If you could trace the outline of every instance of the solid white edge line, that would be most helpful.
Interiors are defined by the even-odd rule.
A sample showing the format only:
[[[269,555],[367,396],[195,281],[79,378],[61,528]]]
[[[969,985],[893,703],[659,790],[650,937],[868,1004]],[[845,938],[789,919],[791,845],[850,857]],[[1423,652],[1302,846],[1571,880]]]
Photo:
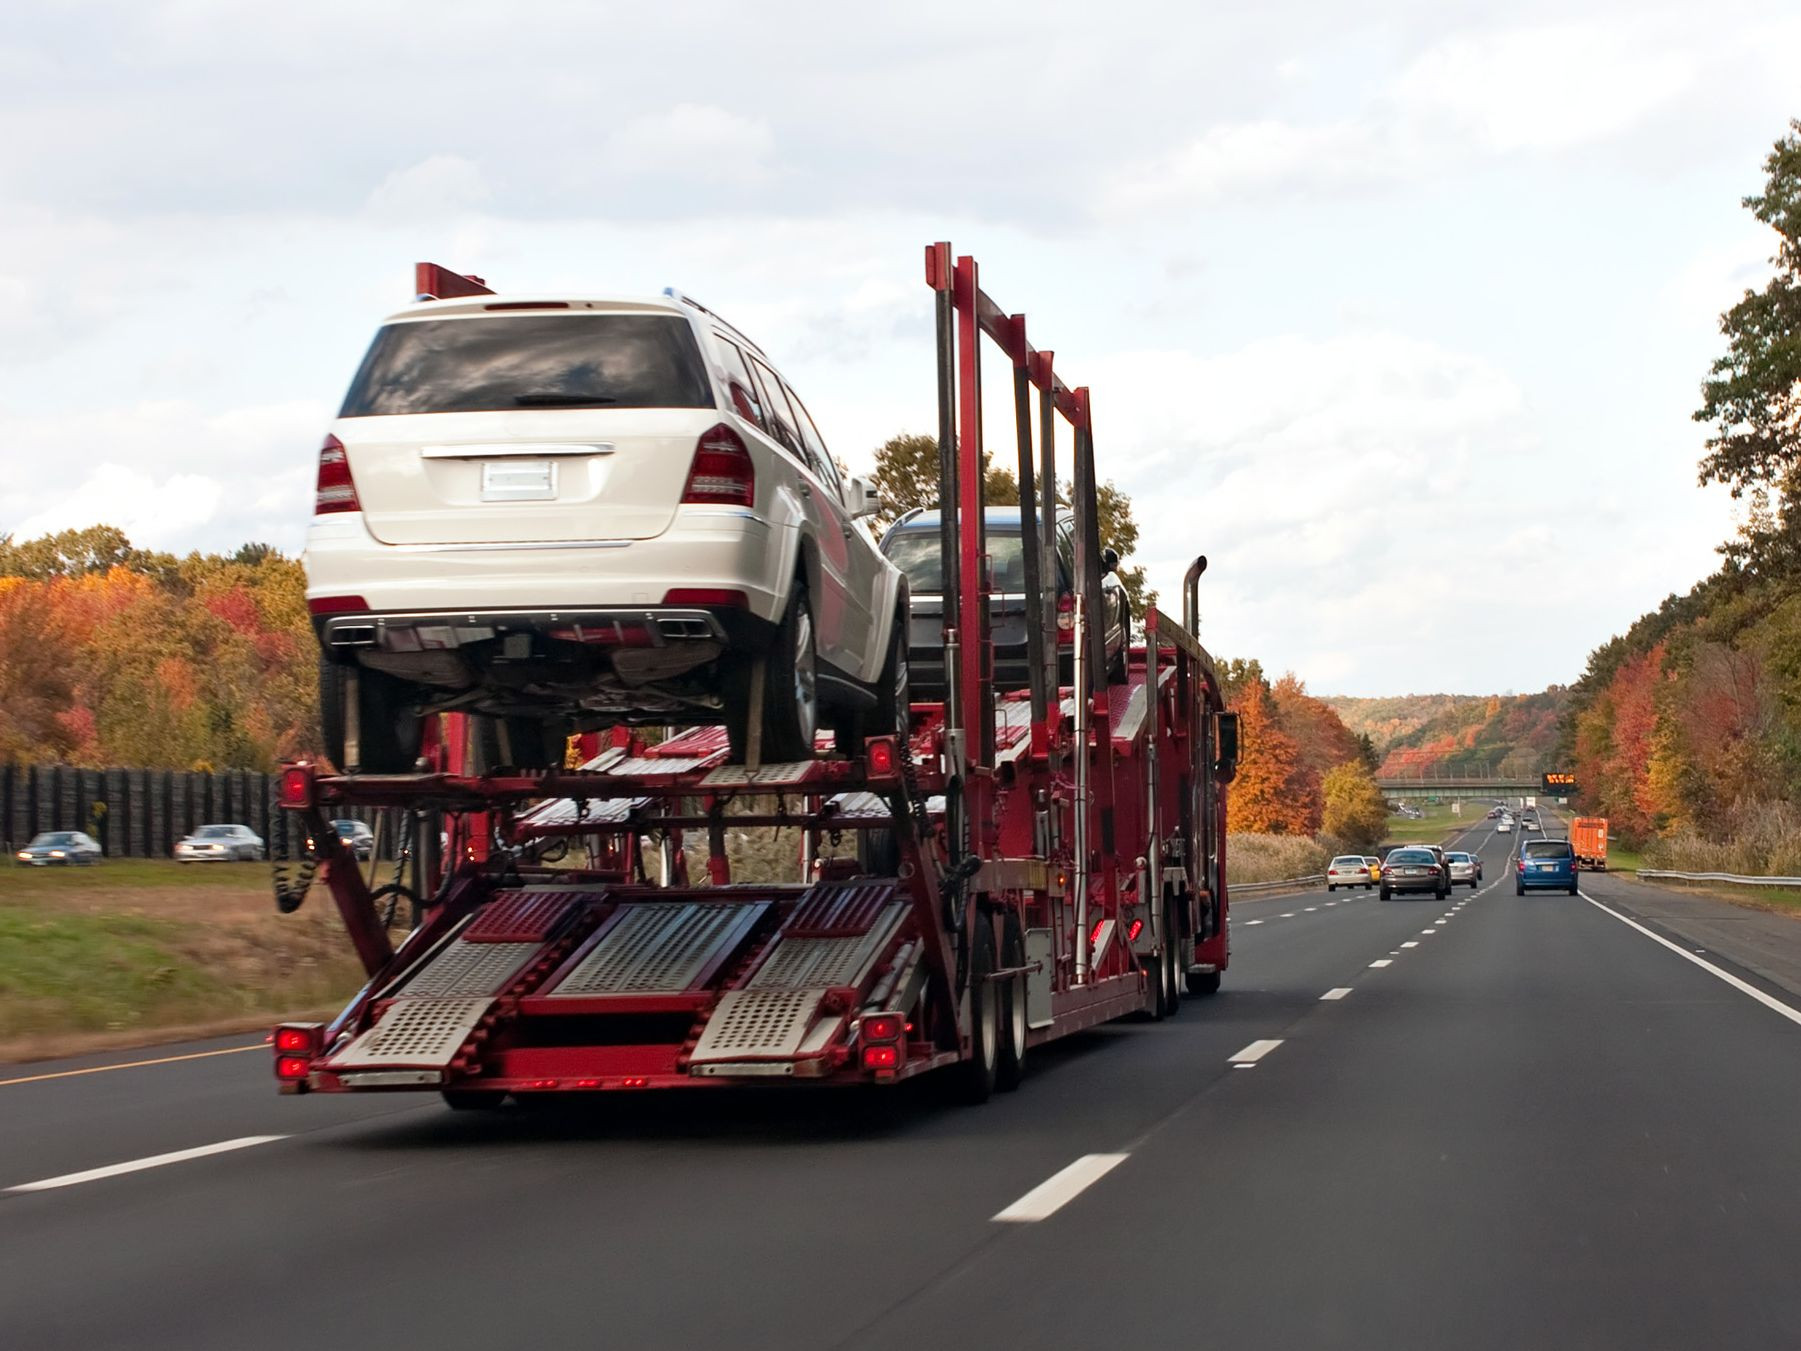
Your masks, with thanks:
[[[1050,1216],[1129,1157],[1126,1153],[1090,1154],[1083,1156],[1032,1189],[992,1217],[993,1222],[1015,1223],[1040,1221]]]
[[[213,1144],[191,1148],[7,1187],[8,1193],[22,1193],[51,1190],[195,1159],[286,1139],[286,1135],[260,1135],[242,1137]]]
[[[1336,987],[1324,993],[1321,997],[1321,1002],[1342,1000],[1352,992],[1351,987]]]
[[[1676,944],[1579,890],[1579,895],[1591,905],[1661,945],[1682,958],[1700,967],[1719,979],[1774,1011],[1795,1024],[1801,1025],[1801,1012],[1761,990]]]
[[[1229,1057],[1229,1061],[1235,1065],[1249,1065],[1255,1063],[1282,1044],[1282,1039],[1261,1039],[1252,1042],[1235,1055]]]

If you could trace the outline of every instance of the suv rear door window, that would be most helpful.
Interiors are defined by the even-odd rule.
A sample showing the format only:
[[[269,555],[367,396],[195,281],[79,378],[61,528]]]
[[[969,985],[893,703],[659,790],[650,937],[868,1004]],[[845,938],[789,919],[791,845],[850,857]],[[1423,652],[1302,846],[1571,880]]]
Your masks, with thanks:
[[[340,417],[550,408],[706,408],[715,402],[699,348],[687,320],[675,314],[539,314],[411,321],[388,324],[379,331],[347,393]]]
[[[716,332],[715,339],[719,345],[726,368],[730,394],[737,411],[767,431],[771,430],[763,411],[762,400],[746,359],[735,343]]]
[[[818,473],[834,490],[838,490],[840,485],[837,471],[829,452],[804,406],[791,388],[784,386],[788,398],[799,420],[799,432]]]
[[[752,357],[752,363],[761,384],[763,406],[771,435],[788,450],[804,462],[808,461],[793,414],[788,405],[781,381],[766,365]]]

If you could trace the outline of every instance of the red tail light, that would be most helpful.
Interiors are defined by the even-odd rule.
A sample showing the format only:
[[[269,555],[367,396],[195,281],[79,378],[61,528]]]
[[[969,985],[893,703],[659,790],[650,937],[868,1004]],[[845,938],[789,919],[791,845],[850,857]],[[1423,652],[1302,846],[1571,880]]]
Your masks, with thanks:
[[[1142,919],[1134,919],[1128,929],[1127,938],[1127,942],[1135,942],[1144,928],[1144,923]]]
[[[892,1070],[897,1068],[900,1062],[900,1048],[894,1043],[867,1044],[862,1050],[861,1057],[863,1068],[867,1070]]]
[[[881,1013],[863,1016],[860,1026],[864,1039],[869,1042],[889,1042],[898,1041],[905,1033],[905,1021],[902,1015],[895,1013]]]
[[[321,1047],[323,1029],[317,1024],[279,1026],[274,1032],[273,1045],[278,1053],[288,1055],[315,1055]]]
[[[749,507],[754,504],[755,490],[754,464],[744,443],[735,430],[725,424],[717,424],[699,438],[683,498],[683,503],[720,503]]]
[[[275,1069],[277,1078],[284,1081],[295,1082],[305,1080],[310,1072],[310,1057],[294,1055],[284,1055],[277,1058]]]
[[[320,451],[316,483],[315,514],[321,514],[361,510],[344,445],[333,435],[328,435]]]
[[[1057,607],[1057,641],[1060,646],[1067,646],[1073,644],[1074,617],[1074,601],[1071,593],[1064,593],[1058,596]]]
[[[886,777],[895,773],[897,761],[897,746],[892,738],[872,738],[867,743],[867,759],[870,776],[875,777]]]
[[[291,766],[282,771],[279,787],[279,802],[282,807],[290,809],[304,809],[312,804],[313,776],[311,769],[306,766]]]

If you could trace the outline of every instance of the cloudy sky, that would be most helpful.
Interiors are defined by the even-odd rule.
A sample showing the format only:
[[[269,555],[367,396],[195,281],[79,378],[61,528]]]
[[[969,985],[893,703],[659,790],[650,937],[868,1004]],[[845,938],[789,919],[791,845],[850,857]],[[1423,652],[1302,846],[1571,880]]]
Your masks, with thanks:
[[[1094,397],[1099,467],[1135,497],[1153,581],[1173,600],[1186,561],[1205,552],[1204,635],[1214,650],[1297,671],[1319,693],[1527,690],[1573,679],[1596,644],[1711,568],[1734,504],[1695,486],[1697,384],[1718,348],[1717,313],[1766,276],[1772,240],[1737,203],[1800,102],[1801,15],[1791,3],[1305,2],[903,5],[319,0],[283,7],[224,0],[14,0],[0,45],[0,533],[114,521],[141,544],[177,550],[302,542],[317,443],[377,321],[410,297],[411,262],[433,258],[512,290],[646,291],[677,284],[752,333],[789,373],[838,455],[859,469],[888,434],[933,426],[932,355],[921,245],[942,237],[981,259],[985,285]]]

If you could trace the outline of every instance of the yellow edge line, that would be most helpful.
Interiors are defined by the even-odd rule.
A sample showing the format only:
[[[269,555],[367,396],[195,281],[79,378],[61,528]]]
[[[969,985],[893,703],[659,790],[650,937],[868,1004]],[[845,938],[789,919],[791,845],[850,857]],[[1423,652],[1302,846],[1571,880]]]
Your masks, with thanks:
[[[0,1087],[88,1075],[96,1073],[167,1064],[238,1053],[254,1050],[267,1050],[265,1042],[255,1044],[195,1053],[48,1073],[0,1080]]]

